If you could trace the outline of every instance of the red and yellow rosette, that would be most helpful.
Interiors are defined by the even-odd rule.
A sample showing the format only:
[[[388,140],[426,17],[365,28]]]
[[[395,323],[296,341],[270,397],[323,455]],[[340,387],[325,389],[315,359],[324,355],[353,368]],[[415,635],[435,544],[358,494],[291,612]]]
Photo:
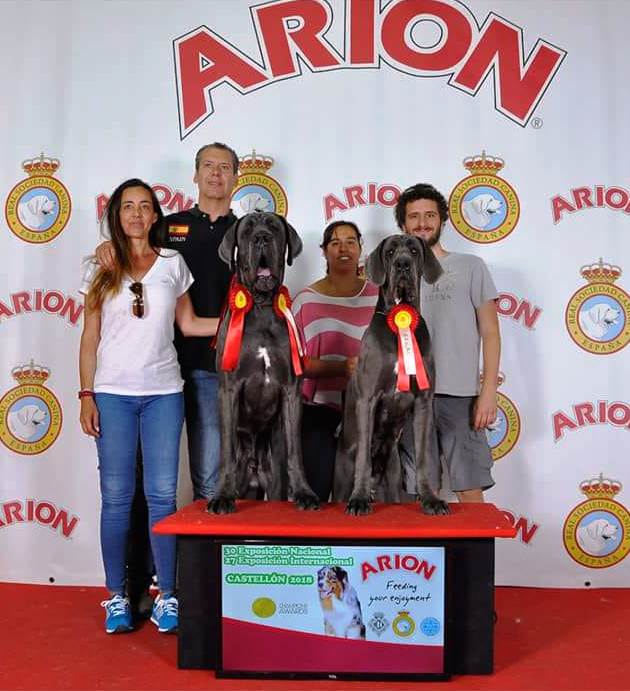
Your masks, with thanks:
[[[231,285],[228,297],[228,305],[230,312],[230,319],[226,336],[221,366],[223,370],[231,371],[235,369],[239,359],[244,326],[245,315],[253,308],[253,298],[247,289],[241,284],[234,280]]]
[[[273,306],[276,314],[286,322],[289,338],[292,364],[295,374],[299,376],[303,373],[302,360],[304,353],[299,332],[290,308],[291,306],[291,299],[287,288],[283,285],[279,289],[275,297]]]
[[[429,389],[429,383],[415,335],[415,331],[419,322],[419,314],[414,308],[406,304],[399,304],[390,310],[387,317],[387,323],[390,329],[397,335],[398,347],[397,372],[397,391],[410,391],[410,376],[415,376],[420,390]]]

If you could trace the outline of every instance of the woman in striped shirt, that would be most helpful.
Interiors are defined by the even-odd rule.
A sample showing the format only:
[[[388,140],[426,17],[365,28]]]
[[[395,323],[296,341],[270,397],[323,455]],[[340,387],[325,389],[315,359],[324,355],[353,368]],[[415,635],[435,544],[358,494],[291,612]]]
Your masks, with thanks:
[[[305,377],[303,385],[304,407],[302,427],[302,446],[305,472],[310,485],[322,501],[328,501],[332,488],[337,440],[335,434],[341,420],[342,397],[349,377],[355,369],[362,336],[371,319],[378,298],[378,288],[364,278],[358,267],[362,245],[361,234],[356,224],[345,221],[335,221],[326,227],[321,246],[327,267],[326,276],[299,292],[295,298],[292,309],[306,348]]]

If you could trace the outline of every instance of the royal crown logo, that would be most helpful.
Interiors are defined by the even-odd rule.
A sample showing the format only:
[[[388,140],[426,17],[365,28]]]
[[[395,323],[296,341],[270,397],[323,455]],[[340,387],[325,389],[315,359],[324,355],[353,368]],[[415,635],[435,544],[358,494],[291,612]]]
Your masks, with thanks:
[[[251,155],[240,158],[239,169],[240,173],[233,193],[231,206],[235,214],[239,216],[255,211],[261,211],[274,212],[283,216],[287,215],[288,205],[286,193],[280,184],[267,173],[272,166],[274,161],[272,157],[257,155],[255,148]]]
[[[630,342],[630,296],[616,283],[622,274],[621,267],[611,264],[605,263],[601,257],[597,263],[582,266],[579,273],[588,283],[578,289],[569,300],[565,314],[566,327],[573,341],[582,349],[597,355],[608,355],[619,351]]]
[[[46,157],[43,152],[39,157],[23,161],[22,166],[28,177],[17,183],[9,193],[5,206],[5,216],[10,230],[18,237],[27,242],[37,244],[49,242],[58,236],[67,225],[71,211],[71,199],[66,187],[53,176],[61,165],[59,159]]]
[[[497,391],[497,415],[495,420],[486,430],[487,441],[490,447],[493,460],[497,461],[501,459],[513,449],[519,439],[521,430],[521,419],[517,408],[513,401],[501,392]],[[505,374],[499,373],[497,379],[498,386],[501,386],[505,380]]]
[[[623,490],[621,482],[607,478],[601,473],[598,477],[585,480],[578,486],[587,499],[575,507],[566,518],[563,528],[563,540],[565,548],[573,560],[584,566],[591,568],[607,568],[615,565],[625,558],[630,550],[630,511],[614,498]]]
[[[458,232],[471,241],[483,244],[498,242],[508,236],[516,227],[520,214],[520,204],[516,193],[510,184],[497,174],[504,166],[504,160],[497,157],[489,156],[483,150],[481,155],[464,158],[463,165],[469,172],[470,176],[461,180],[454,187],[449,199],[449,214],[452,225]]]
[[[0,400],[0,441],[10,450],[23,455],[35,455],[41,453],[50,447],[58,437],[62,423],[62,413],[60,404],[56,397],[45,385],[50,375],[50,370],[42,365],[36,365],[32,359],[30,363],[14,367],[11,372],[18,385],[6,392]]]

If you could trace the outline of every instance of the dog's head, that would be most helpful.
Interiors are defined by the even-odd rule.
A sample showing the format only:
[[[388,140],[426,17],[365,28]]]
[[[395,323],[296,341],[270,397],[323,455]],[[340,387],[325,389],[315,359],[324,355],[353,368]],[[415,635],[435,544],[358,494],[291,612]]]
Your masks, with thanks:
[[[238,280],[254,293],[273,293],[283,282],[285,263],[290,266],[293,260],[302,250],[302,243],[297,233],[284,217],[274,213],[255,211],[244,216],[237,221],[227,230],[219,248],[219,257],[231,267],[232,272],[237,273]]]
[[[433,253],[421,239],[415,236],[398,234],[385,238],[369,255],[366,264],[366,272],[371,281],[380,286],[385,308],[389,309],[396,304],[403,302],[419,308],[420,286],[420,279],[422,275],[429,284],[436,283],[442,272],[441,266]]]
[[[319,569],[317,576],[318,588],[320,598],[323,599],[333,595],[338,599],[342,599],[343,594],[348,582],[348,575],[345,570],[338,566],[326,566]]]

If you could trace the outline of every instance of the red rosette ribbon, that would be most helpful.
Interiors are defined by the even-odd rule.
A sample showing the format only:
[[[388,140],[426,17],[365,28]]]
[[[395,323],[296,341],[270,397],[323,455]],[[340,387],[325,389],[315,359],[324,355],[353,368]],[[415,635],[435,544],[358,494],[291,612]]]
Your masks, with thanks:
[[[253,308],[253,299],[249,291],[241,284],[234,280],[231,285],[228,297],[229,321],[221,365],[221,369],[229,371],[234,370],[238,363],[240,354],[243,332],[245,315]]]
[[[291,310],[291,299],[287,288],[283,285],[279,289],[274,299],[273,307],[275,312],[280,318],[285,320],[287,327],[290,345],[291,357],[293,367],[295,374],[299,376],[303,373],[302,360],[304,353],[299,332]]]
[[[410,376],[415,376],[418,386],[421,390],[429,389],[429,381],[423,363],[419,347],[414,334],[419,322],[419,315],[415,308],[405,304],[399,304],[390,310],[387,316],[387,323],[389,327],[397,336],[398,347],[397,370],[397,391],[410,391]]]

